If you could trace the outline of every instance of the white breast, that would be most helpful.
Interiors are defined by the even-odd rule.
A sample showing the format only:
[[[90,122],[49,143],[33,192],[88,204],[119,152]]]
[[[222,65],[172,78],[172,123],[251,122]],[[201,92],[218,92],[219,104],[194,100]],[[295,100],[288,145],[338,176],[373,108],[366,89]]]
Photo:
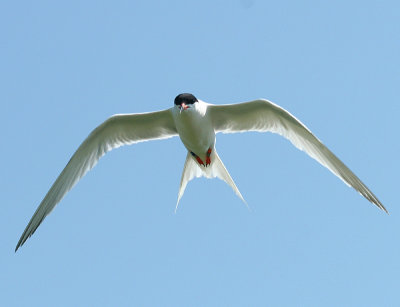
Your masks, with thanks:
[[[177,130],[181,140],[187,149],[193,152],[204,160],[209,147],[213,148],[215,141],[215,134],[211,120],[207,113],[207,104],[201,101],[197,102],[190,108],[181,112],[177,107],[173,107],[173,116]]]

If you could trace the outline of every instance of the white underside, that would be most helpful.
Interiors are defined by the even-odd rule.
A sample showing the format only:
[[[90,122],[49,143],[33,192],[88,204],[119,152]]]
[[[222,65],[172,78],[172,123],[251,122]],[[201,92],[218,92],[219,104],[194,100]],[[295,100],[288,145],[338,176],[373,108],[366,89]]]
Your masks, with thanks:
[[[189,152],[193,152],[205,162],[207,152],[209,148],[213,149],[215,142],[215,132],[209,116],[206,111],[207,107],[206,102],[201,104],[196,104],[181,112],[177,109],[173,109],[173,117],[177,131],[182,142]]]
[[[242,200],[245,204],[246,203],[236,185],[220,159],[215,149],[215,133],[211,118],[207,112],[208,104],[201,102],[193,105],[189,108],[181,112],[177,109],[173,109],[173,116],[176,128],[181,139],[188,152],[185,162],[180,185],[176,209],[189,181],[196,177],[200,177],[213,178],[217,177],[226,182]],[[195,153],[205,164],[208,149],[211,149],[211,164],[206,167],[198,163],[196,159],[192,156],[191,152]]]

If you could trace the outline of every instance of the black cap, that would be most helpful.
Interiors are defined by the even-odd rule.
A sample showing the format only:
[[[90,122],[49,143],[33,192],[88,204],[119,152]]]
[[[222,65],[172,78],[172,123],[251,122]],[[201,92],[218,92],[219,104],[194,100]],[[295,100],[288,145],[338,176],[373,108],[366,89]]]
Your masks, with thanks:
[[[184,93],[177,95],[174,101],[175,106],[176,105],[180,105],[183,103],[187,104],[185,105],[193,104],[198,101],[196,97],[193,95],[189,93]]]

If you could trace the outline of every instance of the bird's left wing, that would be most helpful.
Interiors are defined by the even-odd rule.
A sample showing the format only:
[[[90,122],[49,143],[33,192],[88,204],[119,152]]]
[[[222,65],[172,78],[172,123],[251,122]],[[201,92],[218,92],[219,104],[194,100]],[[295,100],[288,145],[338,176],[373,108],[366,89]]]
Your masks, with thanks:
[[[310,130],[290,113],[279,106],[267,100],[261,99],[243,103],[227,105],[208,105],[207,111],[211,119],[216,132],[230,133],[250,131],[257,131],[261,132],[268,131],[279,134],[290,140],[292,144],[309,155],[327,168],[333,173],[344,181],[348,185],[352,187],[372,203],[386,212],[388,212],[379,200],[344,163],[339,160],[318,138],[314,136]]]
[[[26,227],[16,247],[15,251],[32,235],[44,219],[60,201],[65,195],[89,170],[93,168],[100,158],[106,153],[112,149],[125,145],[149,140],[169,138],[178,134],[172,116],[171,109],[161,111],[138,114],[124,114],[112,116],[94,130],[90,134],[79,147],[47,193]]]

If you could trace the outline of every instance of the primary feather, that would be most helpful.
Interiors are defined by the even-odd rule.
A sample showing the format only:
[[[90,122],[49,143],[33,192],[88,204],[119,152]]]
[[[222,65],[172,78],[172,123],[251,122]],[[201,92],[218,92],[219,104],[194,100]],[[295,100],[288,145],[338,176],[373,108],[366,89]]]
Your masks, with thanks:
[[[92,169],[101,157],[110,150],[121,146],[154,139],[159,139],[168,138],[177,135],[177,132],[172,117],[170,109],[162,111],[138,114],[125,114],[112,116],[94,130],[84,141],[79,147],[47,193],[26,227],[15,249],[15,251],[34,233],[44,219],[54,208],[71,188],[91,169]]]
[[[387,213],[386,209],[378,199],[345,164],[341,161],[316,137],[312,133],[306,126],[286,110],[267,100],[262,99],[252,101],[243,103],[226,105],[210,105],[208,109],[216,132],[231,133],[248,131],[271,132],[280,134],[289,140],[295,146],[299,149],[305,152],[324,166],[350,186],[356,190],[368,200]]]

